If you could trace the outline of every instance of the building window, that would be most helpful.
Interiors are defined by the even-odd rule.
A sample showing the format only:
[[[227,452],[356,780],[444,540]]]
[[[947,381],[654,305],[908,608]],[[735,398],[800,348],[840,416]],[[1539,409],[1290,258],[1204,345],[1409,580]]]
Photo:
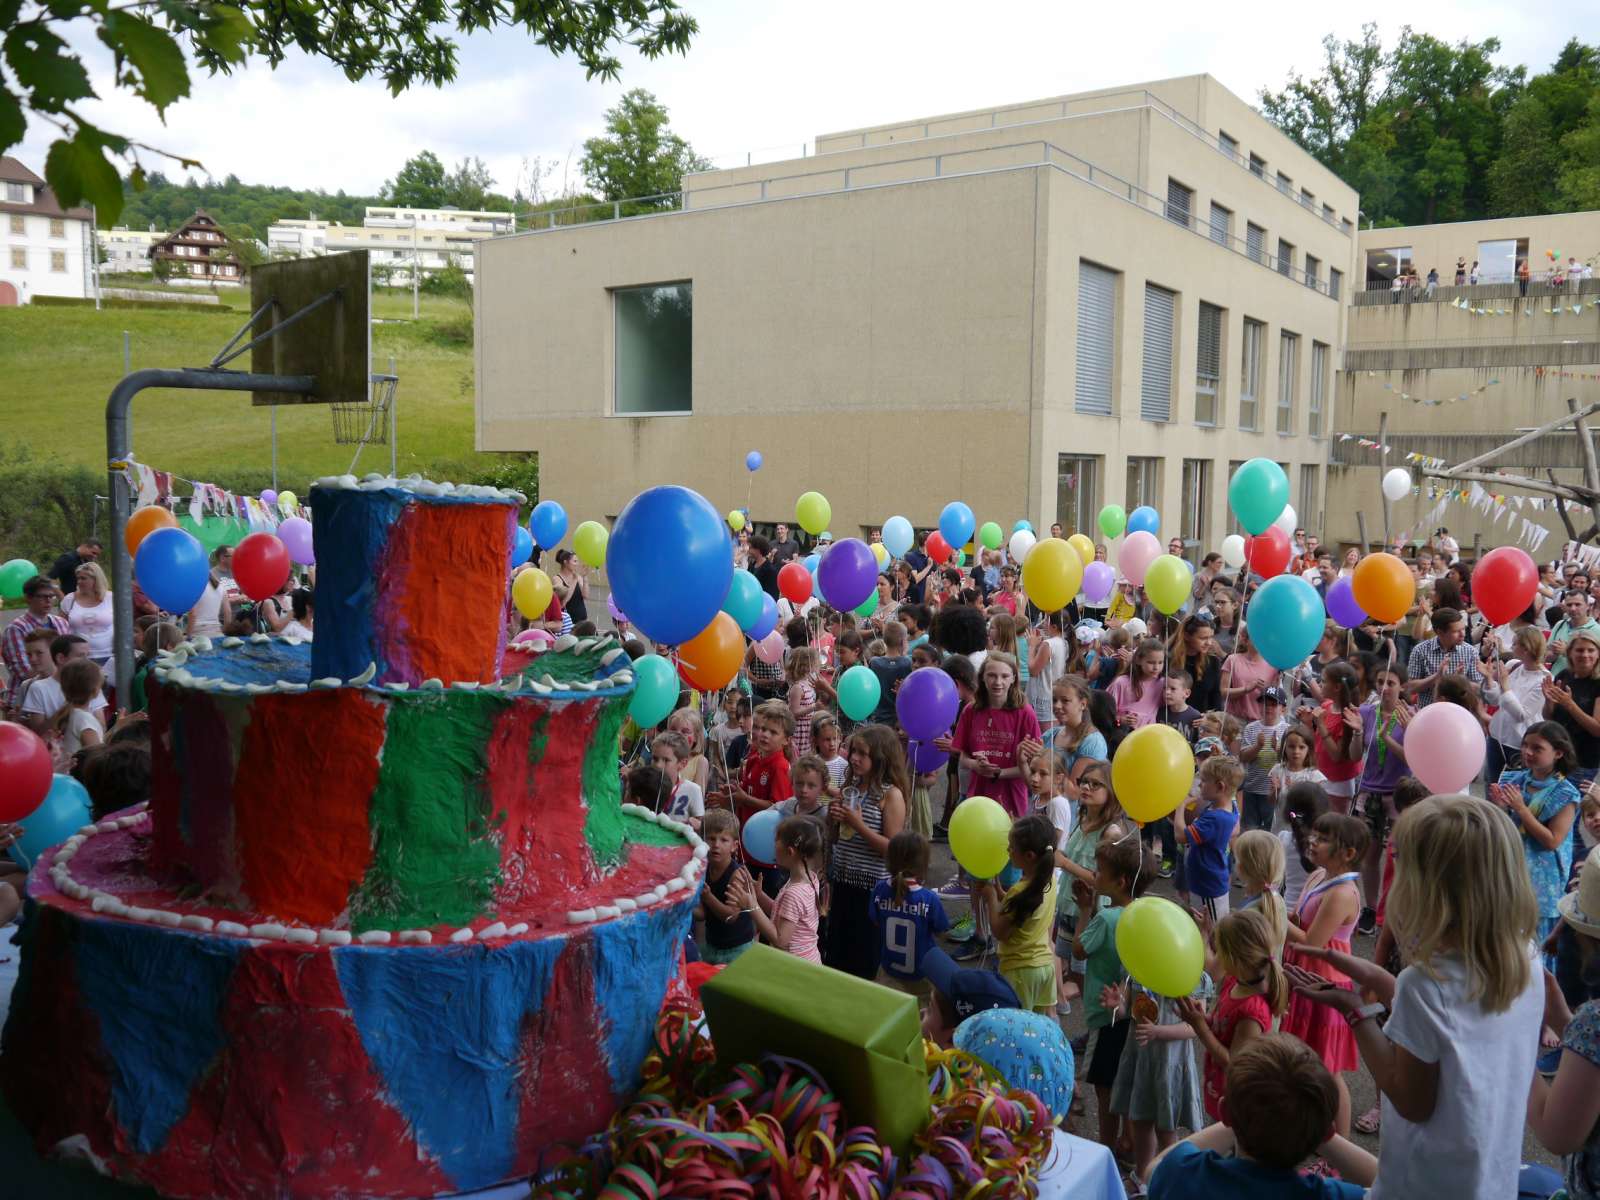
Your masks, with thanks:
[[[1223,309],[1203,301],[1199,304],[1195,418],[1196,424],[1215,425],[1219,423],[1219,410],[1218,395],[1221,376]]]
[[[1127,459],[1125,499],[1124,503],[1130,513],[1134,508],[1147,505],[1159,509],[1161,501],[1160,491],[1162,458],[1150,457],[1131,457]]]
[[[25,248],[12,247],[10,251],[10,265],[13,270],[26,270],[28,265],[27,262],[27,252]]]
[[[1348,236],[1352,234],[1354,229],[1353,224],[1350,218],[1340,218],[1340,224],[1341,230]]]
[[[1331,225],[1335,223],[1335,210],[1330,204],[1324,203],[1321,207],[1321,214],[1325,222]]]
[[[1246,246],[1246,254],[1252,260],[1258,263],[1265,263],[1265,247],[1266,229],[1251,223],[1247,223]]]
[[[1143,354],[1141,376],[1141,416],[1147,420],[1166,422],[1171,420],[1176,296],[1175,292],[1147,283],[1145,290]]]
[[[1211,461],[1206,459],[1184,459],[1182,467],[1181,527],[1185,556],[1197,566],[1199,557],[1209,546],[1209,505],[1211,486]]]
[[[1527,258],[1529,249],[1528,238],[1491,241],[1479,241],[1477,252],[1477,282],[1511,282],[1516,278],[1516,262]]]
[[[12,203],[29,203],[31,199],[29,192],[29,185],[15,182],[6,182],[6,201]]]
[[[1310,387],[1308,397],[1308,433],[1314,437],[1322,436],[1323,428],[1323,413],[1327,384],[1328,345],[1314,341],[1312,350]]]
[[[1292,179],[1287,175],[1281,171],[1276,174],[1276,185],[1279,191],[1286,195],[1293,195],[1293,190]]]
[[[21,236],[26,234],[25,218],[19,215],[12,214],[9,218],[9,234]]]
[[[1181,225],[1188,226],[1193,205],[1194,193],[1192,189],[1174,180],[1169,178],[1166,211],[1167,218]]]
[[[1096,520],[1100,505],[1099,492],[1100,458],[1096,457],[1059,454],[1058,459],[1058,479],[1056,519],[1065,529],[1092,534],[1096,527]]]
[[[1330,268],[1328,278],[1328,295],[1335,300],[1340,299],[1342,294],[1342,272],[1337,269]]]
[[[1320,260],[1314,256],[1307,254],[1304,261],[1304,280],[1307,286],[1313,288],[1317,286],[1320,269]]]
[[[1266,160],[1253,153],[1249,155],[1249,169],[1251,173],[1261,178],[1265,178],[1266,165]]]
[[[1224,131],[1219,131],[1218,138],[1220,148],[1224,154],[1234,161],[1238,161],[1240,157],[1239,152],[1239,144],[1236,139]]]
[[[1277,261],[1277,268],[1280,274],[1290,277],[1293,273],[1293,260],[1295,249],[1293,244],[1284,239],[1280,238],[1278,242]]]
[[[1210,235],[1213,240],[1223,245],[1227,245],[1231,240],[1231,233],[1232,211],[1212,201],[1210,208]]]
[[[1297,512],[1300,524],[1309,528],[1317,528],[1323,525],[1318,515],[1318,490],[1319,468],[1316,464],[1303,464],[1300,469],[1300,486]]]
[[[66,260],[66,255],[64,251],[50,251],[50,268],[53,273],[65,273],[67,269]]]
[[[1243,322],[1239,428],[1252,431],[1259,429],[1257,404],[1264,365],[1263,361],[1266,325],[1261,322],[1247,318]]]
[[[1280,336],[1280,351],[1277,416],[1277,433],[1289,434],[1294,432],[1297,372],[1298,335],[1284,331]]]
[[[683,282],[615,290],[615,413],[641,415],[692,411],[692,283]]]
[[[1315,196],[1307,189],[1301,187],[1299,199],[1302,206],[1308,209],[1314,209],[1315,205]]]
[[[1380,289],[1389,287],[1397,274],[1409,274],[1412,267],[1412,249],[1408,246],[1366,251],[1366,283],[1369,290],[1376,288]]]
[[[1111,415],[1113,408],[1114,346],[1117,273],[1081,260],[1077,309],[1077,355],[1075,389],[1075,408],[1077,412],[1098,415]]]
[[[63,239],[66,237],[64,220],[58,219],[51,219],[49,222],[49,237],[53,239]]]

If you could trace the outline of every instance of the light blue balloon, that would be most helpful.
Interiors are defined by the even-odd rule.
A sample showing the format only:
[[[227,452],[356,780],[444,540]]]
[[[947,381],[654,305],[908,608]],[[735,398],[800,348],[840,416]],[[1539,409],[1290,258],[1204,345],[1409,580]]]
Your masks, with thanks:
[[[552,500],[545,500],[536,505],[529,519],[529,530],[537,546],[547,550],[555,547],[566,534],[568,521],[564,508],[557,502]]]
[[[35,861],[51,848],[63,842],[80,828],[92,821],[89,795],[81,783],[69,775],[55,774],[44,801],[22,821],[23,831],[17,842],[10,847],[10,856],[18,865],[30,869]]]
[[[890,517],[882,527],[882,542],[890,554],[897,558],[905,557],[914,544],[914,529],[910,522],[902,516],[896,515]]]
[[[735,569],[721,610],[733,617],[743,632],[748,632],[759,622],[763,609],[763,599],[767,597],[754,575],[746,569]]]
[[[1029,520],[1023,519],[1014,523],[1012,531],[1014,533],[1020,531],[1034,532],[1034,528]]]
[[[1265,582],[1249,601],[1246,617],[1250,637],[1265,660],[1282,671],[1296,666],[1314,652],[1323,633],[1326,616],[1324,604],[1314,587],[1299,576],[1280,575]]]
[[[669,660],[655,654],[647,654],[634,661],[635,689],[629,704],[628,714],[640,729],[649,729],[665,719],[674,709],[680,690],[677,674]]]
[[[776,628],[779,615],[776,602],[773,597],[763,591],[761,595],[761,605],[760,614],[747,633],[755,641],[762,641]]]
[[[745,460],[747,471],[752,472],[756,472],[762,467],[764,460],[760,450],[752,450],[747,453]]]
[[[1141,531],[1147,532],[1155,536],[1159,535],[1160,518],[1156,510],[1152,507],[1147,505],[1136,508],[1127,518],[1126,531],[1130,533]]]
[[[971,539],[975,528],[975,518],[971,507],[960,501],[951,501],[942,510],[939,521],[939,529],[946,542],[953,548],[959,548]]]
[[[752,815],[745,823],[742,834],[743,846],[748,856],[757,863],[765,865],[776,864],[776,832],[782,815],[773,807]]]
[[[514,568],[528,561],[531,557],[534,547],[534,542],[531,533],[525,528],[518,526],[515,532],[514,544],[511,555],[511,567]]]
[[[1277,462],[1266,458],[1254,458],[1243,463],[1234,474],[1229,485],[1229,504],[1240,524],[1249,535],[1259,535],[1274,523],[1288,504],[1289,484],[1286,474]]]
[[[803,565],[814,577],[820,565],[820,555],[814,552],[804,557]]]

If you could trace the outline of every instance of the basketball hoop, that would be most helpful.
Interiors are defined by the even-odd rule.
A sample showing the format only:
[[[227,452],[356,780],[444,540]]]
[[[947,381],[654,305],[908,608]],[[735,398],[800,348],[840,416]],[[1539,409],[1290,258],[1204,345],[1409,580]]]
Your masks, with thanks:
[[[372,374],[370,378],[370,398],[364,402],[350,403],[332,402],[334,438],[337,445],[385,445],[389,439],[389,415],[397,387],[398,376],[389,374]]]

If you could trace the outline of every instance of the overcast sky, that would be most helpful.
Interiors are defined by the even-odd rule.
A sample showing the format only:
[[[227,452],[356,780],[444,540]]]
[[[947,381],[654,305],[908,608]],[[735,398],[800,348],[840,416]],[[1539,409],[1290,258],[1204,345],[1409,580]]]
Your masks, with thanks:
[[[1219,5],[1161,0],[1114,4],[1070,0],[897,4],[856,0],[682,0],[701,26],[688,55],[649,62],[627,54],[617,83],[586,82],[581,69],[509,31],[464,40],[457,81],[439,90],[423,85],[395,100],[378,80],[355,85],[320,60],[294,59],[275,72],[258,63],[231,77],[197,77],[192,97],[169,109],[165,128],[147,106],[109,87],[109,62],[87,31],[74,41],[90,58],[103,102],[89,107],[109,128],[200,159],[218,179],[231,172],[250,182],[371,193],[411,155],[429,148],[449,162],[471,154],[485,158],[503,191],[511,191],[524,158],[574,164],[584,138],[602,130],[603,112],[629,87],[648,87],[670,108],[673,126],[720,165],[798,156],[818,133],[1203,71],[1252,102],[1262,86],[1279,87],[1290,71],[1318,71],[1323,34],[1356,37],[1362,20],[1377,19],[1387,45],[1404,23],[1448,40],[1500,38],[1502,63],[1544,68],[1570,36],[1600,29],[1600,0],[1518,5],[1502,0],[1398,0],[1380,5],[1294,5],[1275,0],[1227,0]],[[35,122],[19,154],[40,168],[51,130]]]

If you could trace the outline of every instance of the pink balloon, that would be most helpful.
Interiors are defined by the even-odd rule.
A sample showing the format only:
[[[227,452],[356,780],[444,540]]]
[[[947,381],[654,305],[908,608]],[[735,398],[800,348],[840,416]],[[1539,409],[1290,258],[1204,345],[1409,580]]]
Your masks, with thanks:
[[[1435,794],[1463,793],[1482,768],[1486,751],[1485,734],[1476,717],[1461,706],[1448,702],[1436,701],[1418,712],[1406,729],[1405,756],[1411,771]]]
[[[1142,587],[1149,566],[1163,553],[1162,545],[1153,534],[1143,530],[1127,535],[1118,557],[1118,567],[1122,575],[1135,584]]]
[[[520,632],[512,640],[513,645],[544,649],[553,644],[554,638],[549,631],[541,629],[528,629]]]
[[[758,658],[771,666],[781,662],[785,646],[784,636],[778,630],[774,630],[755,644],[755,652]]]

